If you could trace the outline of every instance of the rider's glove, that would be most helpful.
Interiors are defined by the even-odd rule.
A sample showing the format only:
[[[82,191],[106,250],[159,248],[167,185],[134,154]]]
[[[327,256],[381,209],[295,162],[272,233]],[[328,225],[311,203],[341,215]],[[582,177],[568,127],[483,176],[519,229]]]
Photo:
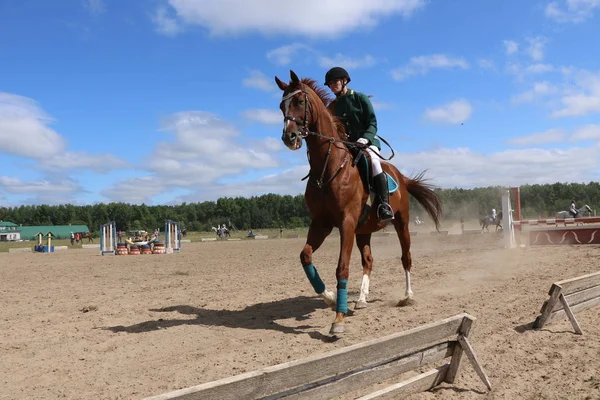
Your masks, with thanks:
[[[365,146],[368,146],[369,144],[369,140],[365,138],[359,138],[357,141],[357,143],[359,143]]]

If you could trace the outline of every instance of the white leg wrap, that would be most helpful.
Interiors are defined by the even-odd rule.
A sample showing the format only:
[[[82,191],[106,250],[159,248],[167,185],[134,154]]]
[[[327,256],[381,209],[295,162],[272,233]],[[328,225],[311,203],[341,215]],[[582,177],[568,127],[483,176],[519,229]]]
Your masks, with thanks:
[[[406,293],[405,293],[407,298],[412,298],[413,294],[411,286],[411,282],[410,273],[409,271],[405,270],[406,282]]]
[[[325,302],[328,306],[332,307],[336,305],[336,297],[333,292],[326,290],[324,292],[319,295]]]
[[[370,278],[367,274],[363,274],[358,301],[359,302],[366,302],[368,297],[369,291]]]

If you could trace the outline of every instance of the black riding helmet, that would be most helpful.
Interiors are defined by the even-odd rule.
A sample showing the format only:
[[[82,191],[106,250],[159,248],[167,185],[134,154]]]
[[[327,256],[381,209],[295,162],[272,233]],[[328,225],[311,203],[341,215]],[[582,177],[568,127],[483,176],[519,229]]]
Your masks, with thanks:
[[[344,68],[340,67],[333,67],[326,73],[324,86],[325,84],[326,86],[330,82],[336,79],[341,79],[345,78],[349,84],[350,80],[351,81],[350,77],[348,73]]]

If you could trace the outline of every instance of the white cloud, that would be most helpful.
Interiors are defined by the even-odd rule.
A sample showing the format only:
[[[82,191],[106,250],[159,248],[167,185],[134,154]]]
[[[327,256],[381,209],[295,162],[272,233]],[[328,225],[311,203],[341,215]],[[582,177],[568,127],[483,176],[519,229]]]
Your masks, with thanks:
[[[280,65],[287,65],[296,59],[304,57],[308,53],[312,53],[314,52],[310,47],[300,43],[294,43],[282,46],[274,49],[267,52],[266,56],[269,61],[275,64]]]
[[[134,203],[149,202],[150,197],[164,192],[171,188],[183,188],[191,190],[199,190],[216,183],[219,179],[240,174],[247,170],[259,170],[279,167],[282,162],[273,152],[274,145],[271,141],[269,147],[261,143],[252,144],[244,142],[241,133],[228,123],[211,113],[200,111],[188,111],[174,114],[162,121],[161,129],[173,135],[173,142],[158,142],[154,151],[145,164],[148,175],[119,182],[114,187],[103,190],[100,194],[112,200]]]
[[[276,139],[272,137],[267,137],[269,138],[265,138],[262,144],[268,152],[276,152],[285,150],[285,148],[281,140]]]
[[[478,62],[479,67],[483,69],[490,69],[494,70],[496,69],[496,65],[495,64],[492,60],[484,59],[479,59]]]
[[[12,194],[34,194],[42,192],[45,193],[71,193],[82,189],[74,182],[70,180],[65,180],[61,182],[56,182],[48,180],[43,180],[24,182],[19,179],[14,177],[0,176],[0,187],[6,192]]]
[[[515,96],[510,99],[513,104],[518,104],[529,103],[534,101],[545,96],[556,93],[559,89],[554,85],[547,81],[543,81],[534,83],[532,89]]]
[[[99,193],[111,201],[128,203],[133,204],[152,204],[152,197],[168,191],[169,187],[166,181],[162,179],[158,179],[154,176],[143,176],[119,182],[112,187],[103,190]]]
[[[546,131],[525,136],[517,137],[508,140],[508,143],[521,146],[532,146],[556,142],[564,142],[568,136],[570,142],[585,141],[595,141],[600,142],[600,125],[596,124],[588,124],[575,129],[569,133],[562,129],[550,129]]]
[[[465,122],[471,117],[472,111],[472,106],[467,100],[459,99],[436,108],[429,108],[425,111],[424,116],[425,119],[433,123],[440,124],[457,124]]]
[[[246,87],[255,88],[264,91],[268,92],[275,91],[277,88],[275,84],[274,79],[269,79],[265,74],[258,70],[250,70],[250,76],[243,79],[242,84]]]
[[[590,124],[579,128],[574,131],[571,137],[570,141],[585,141],[587,140],[600,141],[600,125],[596,124],[596,125]]]
[[[551,129],[546,131],[525,136],[517,137],[509,139],[508,143],[515,145],[522,146],[526,146],[537,145],[556,142],[562,142],[565,138],[565,132],[559,129]]]
[[[183,27],[179,21],[172,14],[166,7],[158,7],[154,12],[150,19],[155,23],[157,32],[164,35],[173,37],[184,31],[183,30]]]
[[[553,19],[558,22],[563,23],[571,22],[574,23],[580,23],[593,16],[595,9],[600,8],[600,0],[563,0],[559,1],[553,1],[547,4],[545,11],[545,15],[549,18]]]
[[[105,173],[114,170],[123,169],[133,167],[130,163],[112,154],[92,155],[86,152],[68,152],[44,158],[38,161],[38,166],[44,169],[56,171],[61,170],[76,170],[85,169],[100,173]]]
[[[401,171],[409,174],[413,171],[428,170],[427,177],[431,178],[433,183],[440,187],[447,188],[457,187],[468,188],[491,186],[517,186],[525,184],[540,184],[561,182],[566,179],[575,182],[598,180],[600,176],[597,171],[600,170],[600,147],[597,145],[587,148],[576,147],[566,148],[562,146],[557,149],[514,149],[486,154],[474,151],[467,148],[443,148],[413,153],[398,153]],[[404,168],[410,166],[409,170]]]
[[[352,58],[339,53],[332,57],[320,57],[319,62],[320,66],[326,68],[330,68],[335,66],[339,66],[345,68],[351,69],[366,68],[374,66],[377,62],[375,58],[370,55],[366,55],[361,58]]]
[[[212,36],[221,36],[257,32],[268,35],[289,34],[313,37],[329,37],[345,34],[360,28],[372,28],[386,17],[397,15],[407,18],[427,4],[427,0],[395,0],[373,1],[351,0],[305,0],[301,5],[291,2],[264,0],[247,1],[243,0],[168,0],[168,4],[176,13],[177,22],[189,25],[196,25],[206,28]]]
[[[527,38],[529,45],[526,50],[528,55],[536,62],[543,60],[545,53],[545,47],[548,42],[548,38],[541,36],[531,38]]]
[[[559,100],[563,107],[551,113],[553,117],[569,117],[582,116],[600,112],[600,72],[594,73],[584,70],[574,72],[572,78],[574,83],[571,87],[567,87]]]
[[[0,151],[22,156],[34,158],[43,158],[64,152],[67,145],[63,137],[47,125],[53,120],[31,99],[13,94],[0,92]]]
[[[283,124],[283,116],[280,110],[264,109],[250,109],[244,111],[243,115],[246,119],[266,124]]]
[[[0,191],[15,195],[32,195],[31,199],[19,200],[19,204],[52,204],[50,205],[74,203],[72,196],[83,191],[80,185],[69,179],[52,179],[25,181],[15,177],[0,176]]]
[[[372,99],[372,104],[375,110],[385,110],[392,109],[393,107],[391,104],[383,102],[373,101]]]
[[[470,64],[463,58],[449,56],[442,54],[433,54],[431,55],[412,57],[407,65],[392,70],[392,77],[396,80],[404,80],[411,76],[420,75],[425,75],[430,69],[448,69],[455,68],[468,69]]]
[[[528,77],[532,75],[541,75],[553,72],[559,72],[559,69],[549,64],[541,63],[527,63],[523,64],[515,62],[509,62],[506,66],[506,71],[510,74],[514,75],[519,80],[523,80]]]
[[[476,152],[467,148],[442,148],[417,152],[398,152],[392,163],[397,159],[401,172],[409,176],[416,171],[428,170],[426,177],[431,179],[432,183],[439,187],[448,188],[460,187],[469,188],[491,186],[517,186],[525,184],[542,184],[563,181],[567,175],[570,181],[586,182],[600,178],[597,172],[600,168],[600,147],[594,146],[587,148],[576,147],[553,149],[513,149],[499,152],[487,153]],[[246,197],[268,193],[288,194],[295,195],[303,193],[306,185],[306,181],[299,181],[309,172],[308,164],[303,164],[276,174],[269,175],[258,179],[221,185],[210,185],[194,193],[177,199],[177,202],[214,200],[222,196],[241,196]]]
[[[103,0],[84,0],[84,5],[92,14],[96,14],[96,15],[104,13],[106,11],[106,7]]]
[[[213,201],[220,197],[244,197],[259,196],[264,194],[273,193],[281,195],[298,195],[304,192],[306,185],[306,181],[300,181],[309,172],[309,168],[308,164],[303,164],[283,171],[279,173],[267,175],[256,179],[240,182],[212,185],[208,185],[201,190],[195,192],[188,195],[177,198],[175,202],[178,203],[184,202]]]
[[[103,172],[126,167],[128,164],[114,155],[93,155],[83,152],[75,153],[67,151],[67,142],[62,136],[48,126],[53,120],[39,106],[34,100],[14,94],[0,92],[0,151],[15,155],[34,159],[38,161],[37,166],[45,169],[60,170],[68,170],[73,168],[82,169],[90,169]]]
[[[505,50],[505,51],[507,55],[511,55],[517,53],[518,49],[519,49],[519,45],[517,42],[510,40],[504,40],[503,43]]]

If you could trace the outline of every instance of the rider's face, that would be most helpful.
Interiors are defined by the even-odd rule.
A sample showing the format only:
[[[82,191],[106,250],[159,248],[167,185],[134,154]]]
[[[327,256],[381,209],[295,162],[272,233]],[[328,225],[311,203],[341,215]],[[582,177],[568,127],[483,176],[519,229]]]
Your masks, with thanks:
[[[344,79],[336,79],[329,82],[328,81],[328,86],[332,92],[336,95],[337,95],[342,91],[343,87]]]

